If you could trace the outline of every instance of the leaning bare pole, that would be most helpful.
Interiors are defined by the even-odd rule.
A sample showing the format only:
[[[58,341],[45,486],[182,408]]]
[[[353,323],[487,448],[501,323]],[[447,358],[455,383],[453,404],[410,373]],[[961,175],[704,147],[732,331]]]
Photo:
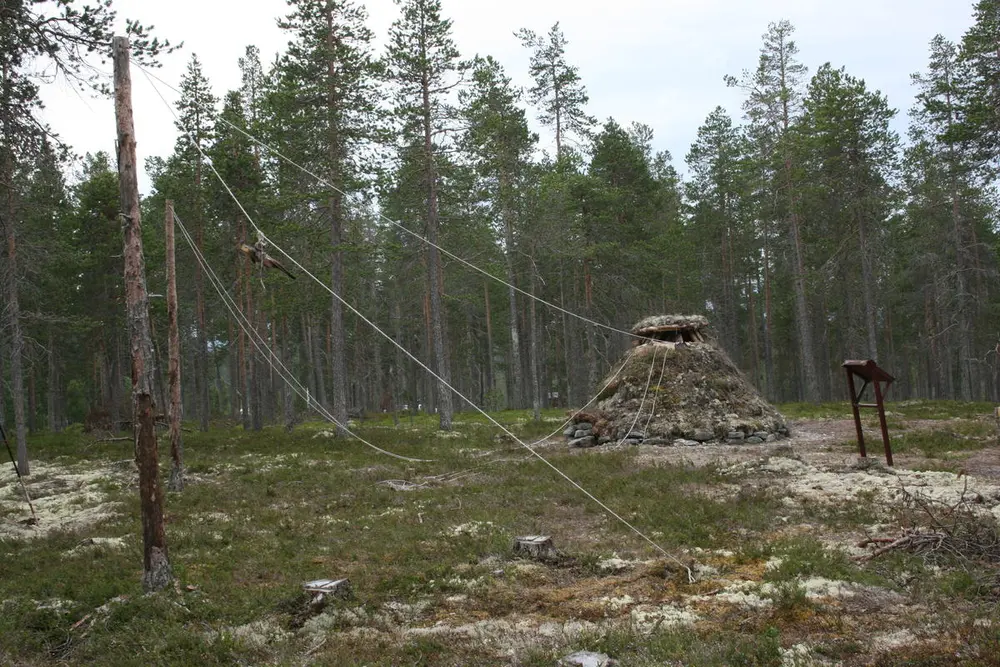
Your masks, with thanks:
[[[169,427],[170,447],[172,466],[168,487],[169,491],[180,491],[184,488],[183,447],[181,428],[182,410],[180,376],[180,347],[178,325],[178,308],[176,286],[174,227],[174,209],[172,200],[167,200],[165,214],[166,271],[167,277],[168,349],[169,362],[168,367],[169,394],[170,398]]]
[[[153,351],[149,322],[137,178],[136,143],[132,111],[129,40],[125,37],[114,37],[113,43],[115,105],[117,124],[119,179],[124,233],[125,285],[127,316],[130,336],[134,447],[139,476],[144,555],[142,584],[145,591],[161,590],[173,580],[168,558],[163,521],[163,496],[159,481],[158,456],[154,420],[152,363]]]

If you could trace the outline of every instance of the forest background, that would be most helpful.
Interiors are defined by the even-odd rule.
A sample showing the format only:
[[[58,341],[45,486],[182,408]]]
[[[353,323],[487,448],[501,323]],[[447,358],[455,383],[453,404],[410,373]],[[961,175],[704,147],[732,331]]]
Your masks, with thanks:
[[[681,160],[657,147],[651,125],[592,116],[585,75],[570,57],[561,24],[510,36],[529,58],[525,88],[491,56],[458,52],[451,22],[437,0],[399,0],[390,28],[376,37],[362,4],[337,0],[291,0],[279,24],[288,45],[271,61],[252,45],[236,59],[239,86],[216,91],[194,53],[180,82],[161,81],[137,69],[134,80],[176,100],[173,152],[148,159],[143,218],[149,289],[165,294],[163,211],[167,199],[257,331],[315,399],[341,421],[365,411],[435,411],[446,429],[459,400],[298,270],[297,280],[255,272],[236,246],[254,241],[254,225],[477,404],[488,409],[582,405],[630,341],[620,332],[645,315],[664,312],[705,313],[729,356],[773,402],[841,399],[843,358],[875,358],[898,377],[892,397],[997,400],[1000,390],[996,180],[1000,151],[1000,2],[981,0],[970,7],[967,29],[953,40],[929,34],[926,61],[913,64],[915,100],[903,119],[884,94],[836,63],[803,63],[788,20],[768,25],[756,59],[718,83],[740,94],[741,108],[711,110]],[[86,422],[118,428],[128,417],[128,373],[117,171],[108,153],[74,156],[40,105],[39,91],[52,80],[88,93],[107,81],[98,59],[95,68],[41,67],[38,30],[60,15],[72,28],[75,2],[45,1],[6,4],[0,13],[1,119],[0,221],[2,225],[3,327],[0,336],[0,417],[23,443],[25,432]],[[270,422],[292,426],[305,410],[221,302],[188,246],[178,246],[185,415],[206,430],[212,420],[229,419],[255,430]],[[166,305],[152,299],[159,405],[165,401]],[[502,280],[475,272],[455,256]]]

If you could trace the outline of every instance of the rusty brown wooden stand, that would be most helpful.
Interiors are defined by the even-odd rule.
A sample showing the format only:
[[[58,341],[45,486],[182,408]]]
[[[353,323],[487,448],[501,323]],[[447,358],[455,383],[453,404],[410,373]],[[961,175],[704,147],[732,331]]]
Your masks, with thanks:
[[[861,458],[867,457],[860,415],[860,408],[875,408],[878,412],[887,465],[893,466],[893,461],[884,408],[884,393],[881,383],[885,383],[886,391],[895,378],[883,369],[877,366],[874,360],[847,360],[843,363],[846,373],[852,408]],[[860,403],[861,398],[868,384],[872,384],[875,396],[875,403]],[[854,380],[855,375],[863,379],[864,383],[858,392]]]

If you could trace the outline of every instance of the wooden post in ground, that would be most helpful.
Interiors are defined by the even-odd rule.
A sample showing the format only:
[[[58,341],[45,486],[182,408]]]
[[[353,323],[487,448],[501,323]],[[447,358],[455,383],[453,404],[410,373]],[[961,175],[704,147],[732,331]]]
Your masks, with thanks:
[[[180,375],[180,349],[178,325],[178,309],[176,283],[173,200],[167,200],[165,214],[166,271],[167,279],[168,347],[168,374],[170,407],[169,412],[169,432],[172,467],[168,485],[169,491],[180,491],[184,489],[183,447],[181,427],[182,409]]]
[[[863,431],[859,407],[858,406],[859,397],[857,396],[856,387],[854,381],[854,376],[850,368],[845,368],[850,396],[853,416],[856,429],[857,440],[859,445],[860,457],[865,458],[867,457]]]
[[[130,339],[134,446],[138,470],[143,544],[143,588],[147,591],[161,590],[173,581],[167,553],[163,520],[163,497],[158,475],[158,456],[154,420],[152,364],[152,345],[149,322],[137,178],[136,143],[133,121],[129,62],[130,50],[128,37],[114,37],[113,45],[115,105],[117,124],[119,178],[124,237],[124,277],[128,327]]]

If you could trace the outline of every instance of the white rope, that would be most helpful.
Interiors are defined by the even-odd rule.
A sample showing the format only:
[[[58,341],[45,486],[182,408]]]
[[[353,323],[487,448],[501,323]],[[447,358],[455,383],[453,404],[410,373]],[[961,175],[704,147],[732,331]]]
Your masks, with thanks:
[[[589,406],[597,401],[614,382],[618,378],[633,355],[635,351],[630,351],[626,358],[618,369],[605,384],[588,402],[578,409],[553,432],[531,443],[531,447],[544,443],[557,434],[565,430],[570,424],[574,422],[577,416],[586,411]]]
[[[520,288],[458,256],[416,232],[409,229],[377,210],[376,214],[379,218],[424,243],[435,248],[448,257],[501,284],[527,297],[565,314],[595,326],[630,337],[645,338],[637,334],[602,323],[571,311]],[[314,172],[240,127],[219,116],[218,120],[243,135],[248,139],[282,159],[332,190],[346,197],[351,195]],[[179,90],[140,65],[135,64],[148,78],[153,78],[180,95]]]
[[[223,187],[257,233],[260,239],[272,246],[311,279],[328,292],[343,305],[447,388],[509,436],[561,477],[662,554],[686,570],[690,581],[694,582],[694,576],[689,568],[632,524],[604,503],[517,436],[458,390],[349,303],[267,236],[258,226],[217,170],[212,162],[190,134],[186,133],[199,153]],[[177,120],[177,115],[147,74],[147,80]]]
[[[651,421],[655,414],[656,405],[659,393],[654,391],[654,398],[652,407],[648,418],[644,426],[644,433],[648,433],[648,428]],[[661,387],[662,380],[668,356],[665,352],[661,365],[660,375],[656,384],[657,388]]]
[[[631,433],[641,415],[642,408],[645,402],[646,398],[651,382],[651,380],[655,366],[656,348],[654,347],[648,375],[645,387],[637,410],[633,421],[625,435],[619,440],[618,445],[621,445],[628,437]]]
[[[344,424],[340,423],[325,407],[313,399],[294,375],[271,349],[264,338],[254,328],[233,297],[229,295],[221,281],[198,248],[182,221],[175,213],[174,217],[178,227],[194,254],[199,264],[205,271],[223,302],[240,327],[250,338],[255,347],[262,355],[266,354],[269,365],[299,397],[305,400],[307,407],[313,408],[323,417],[366,446],[384,455],[410,462],[429,462],[429,460],[403,456],[378,447],[352,431]],[[275,360],[280,368],[275,366]]]

